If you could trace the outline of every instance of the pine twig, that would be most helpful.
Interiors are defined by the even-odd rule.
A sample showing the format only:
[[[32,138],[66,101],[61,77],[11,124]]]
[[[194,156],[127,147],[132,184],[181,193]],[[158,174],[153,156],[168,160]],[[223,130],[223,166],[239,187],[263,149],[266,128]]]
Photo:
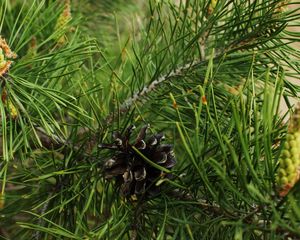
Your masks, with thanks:
[[[45,214],[49,204],[51,195],[53,194],[51,193],[49,194],[47,199],[48,199],[43,205],[40,211],[40,213],[41,217],[39,218],[38,223],[39,226],[43,226],[44,222],[45,222],[43,218],[44,213]],[[40,231],[35,231],[33,235],[33,239],[39,240],[40,238],[41,240]]]
[[[131,107],[133,105],[137,102],[142,102],[145,97],[151,92],[153,91],[161,84],[172,78],[181,76],[184,72],[190,69],[195,67],[200,64],[208,60],[207,59],[206,57],[204,60],[200,59],[195,60],[181,66],[173,70],[167,74],[161,76],[156,79],[146,86],[141,90],[135,93],[130,97],[126,99],[120,107],[119,112],[122,113],[126,113]],[[108,124],[112,122],[114,113],[112,111],[106,118],[106,123]]]
[[[204,60],[195,60],[191,62],[179,67],[178,68],[173,70],[169,73],[161,76],[153,81],[147,86],[144,87],[141,91],[137,92],[131,97],[124,101],[124,102],[121,106],[121,110],[130,108],[135,102],[139,101],[144,97],[151,92],[160,84],[166,81],[171,78],[180,76],[185,71],[200,64]]]

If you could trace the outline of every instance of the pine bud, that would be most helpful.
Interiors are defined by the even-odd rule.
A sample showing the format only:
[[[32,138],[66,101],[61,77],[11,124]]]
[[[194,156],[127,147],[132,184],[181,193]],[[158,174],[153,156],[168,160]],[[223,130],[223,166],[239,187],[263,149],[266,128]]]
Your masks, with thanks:
[[[0,67],[1,69],[5,66],[6,62],[5,59],[3,52],[2,48],[1,50],[0,48]]]
[[[37,42],[36,37],[33,36],[31,39],[28,50],[27,51],[26,56],[29,58],[34,58],[37,54]]]
[[[208,8],[208,15],[211,15],[215,8],[217,4],[218,0],[211,0],[211,1]]]
[[[5,57],[13,59],[14,59],[18,56],[13,52],[12,52],[8,44],[7,44],[5,39],[3,39],[0,35],[0,48],[3,50]]]
[[[276,6],[274,13],[277,14],[281,14],[287,11],[287,4],[291,1],[287,0],[281,0],[283,1],[279,1]]]
[[[13,120],[14,120],[18,117],[18,113],[16,108],[13,103],[9,100],[7,104],[9,112],[10,115]]]
[[[64,10],[63,11],[58,18],[55,28],[55,31],[67,31],[71,29],[68,29],[68,24],[71,20],[72,19],[71,12],[71,5],[70,0],[65,0],[64,6]],[[59,45],[63,45],[66,41],[66,37],[65,35],[61,35],[57,41],[57,42]]]
[[[4,39],[0,36],[0,77],[4,76],[8,71],[12,63],[9,59],[15,58],[18,56],[13,52],[12,52],[10,48]]]
[[[276,179],[277,185],[279,190],[279,194],[282,198],[287,194],[292,187],[296,184],[299,179],[300,167],[300,105],[298,105],[293,116],[292,116],[290,121],[288,133],[286,137],[286,141],[280,155],[279,162],[279,166]]]

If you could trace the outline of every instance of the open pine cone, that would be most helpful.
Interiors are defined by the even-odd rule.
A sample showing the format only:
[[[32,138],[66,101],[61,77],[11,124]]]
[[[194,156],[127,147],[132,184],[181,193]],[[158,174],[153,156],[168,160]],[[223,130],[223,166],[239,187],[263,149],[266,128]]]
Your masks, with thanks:
[[[146,158],[165,169],[171,169],[176,163],[172,145],[168,144],[161,144],[161,142],[164,138],[164,135],[160,133],[153,135],[146,140],[146,131],[150,126],[144,126],[140,131],[133,145],[130,142],[130,137],[132,132],[135,127],[133,126],[128,127],[123,135],[118,132],[114,133],[114,143],[110,144],[100,144],[99,147],[102,148],[115,150],[115,154],[104,163],[104,175],[106,179],[116,179],[116,183],[120,186],[121,194],[126,197],[130,197],[134,198],[142,196],[152,196],[158,194],[160,190],[159,186],[154,185],[160,179],[172,176],[164,171],[157,168],[157,166],[150,165],[144,158]],[[135,147],[140,153],[136,152]]]

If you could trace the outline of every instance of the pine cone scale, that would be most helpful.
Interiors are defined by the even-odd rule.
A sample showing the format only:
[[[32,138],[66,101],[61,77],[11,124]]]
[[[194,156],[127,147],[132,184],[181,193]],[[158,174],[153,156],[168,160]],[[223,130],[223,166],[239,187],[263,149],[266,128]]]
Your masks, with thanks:
[[[141,181],[145,179],[147,174],[146,175],[146,170],[143,166],[143,168],[139,169],[138,170],[134,172],[134,177],[136,181]]]

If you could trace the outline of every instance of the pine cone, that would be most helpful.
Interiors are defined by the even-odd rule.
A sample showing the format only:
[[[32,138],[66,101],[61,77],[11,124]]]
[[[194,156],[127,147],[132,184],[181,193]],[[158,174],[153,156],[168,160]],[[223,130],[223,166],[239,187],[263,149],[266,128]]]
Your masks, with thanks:
[[[104,163],[104,175],[106,179],[111,179],[115,178],[117,184],[120,188],[121,194],[126,197],[130,197],[133,199],[143,196],[152,196],[157,195],[160,191],[160,187],[155,185],[158,180],[166,177],[170,179],[171,175],[162,170],[158,169],[157,166],[163,167],[165,169],[169,170],[174,166],[176,162],[173,150],[173,146],[168,144],[161,144],[161,142],[164,138],[164,135],[160,133],[152,135],[147,141],[145,139],[147,130],[149,126],[144,126],[140,131],[133,145],[130,142],[130,138],[132,131],[135,127],[133,125],[126,129],[124,136],[118,132],[114,134],[115,143],[109,144],[100,144],[100,148],[112,149],[116,151],[114,155]],[[156,165],[151,164],[144,158],[148,159]]]
[[[279,190],[279,195],[282,197],[286,195],[292,187],[296,184],[299,179],[300,167],[300,120],[299,122],[300,116],[300,105],[299,105],[291,119],[289,127],[289,131],[287,135],[283,150],[281,152],[279,159],[279,165],[277,177],[277,183]]]

